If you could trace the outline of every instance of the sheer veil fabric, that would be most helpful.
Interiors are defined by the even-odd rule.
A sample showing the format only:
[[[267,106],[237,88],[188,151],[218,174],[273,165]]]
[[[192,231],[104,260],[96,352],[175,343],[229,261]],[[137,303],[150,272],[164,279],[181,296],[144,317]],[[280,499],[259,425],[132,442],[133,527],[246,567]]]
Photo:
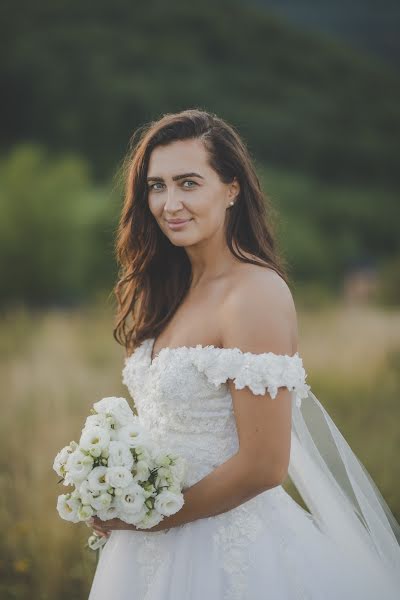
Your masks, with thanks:
[[[372,570],[382,570],[382,574],[390,574],[400,594],[400,527],[383,497],[371,477],[314,393],[309,389],[306,396],[302,398],[301,402],[293,403],[292,420],[291,452],[289,470],[290,477],[321,530],[327,533],[340,547],[344,554],[357,555],[361,563]]]

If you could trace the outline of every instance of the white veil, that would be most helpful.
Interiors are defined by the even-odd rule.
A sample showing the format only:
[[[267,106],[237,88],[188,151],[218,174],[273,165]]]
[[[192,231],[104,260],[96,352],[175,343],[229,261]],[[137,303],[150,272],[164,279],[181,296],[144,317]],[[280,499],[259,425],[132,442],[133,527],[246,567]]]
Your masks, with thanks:
[[[289,476],[303,499],[319,529],[324,532],[340,547],[341,551],[354,561],[355,558],[364,569],[383,577],[382,581],[394,585],[400,596],[400,526],[368,472],[352,450],[327,412],[310,389],[300,402],[292,402],[292,419],[291,452],[289,468]]]

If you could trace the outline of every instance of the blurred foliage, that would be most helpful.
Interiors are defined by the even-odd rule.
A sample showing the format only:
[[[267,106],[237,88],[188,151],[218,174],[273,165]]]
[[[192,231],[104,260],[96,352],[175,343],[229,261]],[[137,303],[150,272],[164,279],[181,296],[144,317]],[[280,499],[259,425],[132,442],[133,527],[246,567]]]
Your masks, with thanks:
[[[77,151],[91,162],[96,180],[108,180],[127,148],[128,138],[136,127],[165,113],[195,106],[214,111],[237,126],[255,155],[267,164],[308,172],[319,179],[334,182],[369,182],[394,188],[399,186],[398,157],[400,153],[400,78],[396,71],[332,39],[299,30],[254,4],[236,0],[204,0],[200,3],[188,3],[183,0],[150,0],[145,3],[134,0],[97,1],[95,6],[87,0],[72,2],[43,0],[33,3],[28,0],[4,1],[0,27],[1,72],[4,92],[1,98],[3,123],[2,149],[19,141],[37,140],[49,146],[54,152]]]
[[[90,299],[99,288],[108,287],[114,278],[115,264],[112,245],[118,208],[110,190],[104,185],[100,188],[92,183],[87,162],[74,156],[54,158],[43,147],[36,145],[24,145],[16,148],[0,162],[0,270],[2,281],[7,281],[7,285],[1,286],[0,299],[1,304],[11,304],[23,301],[31,305],[76,303],[84,299]]]
[[[381,277],[382,283],[378,291],[377,298],[378,302],[387,306],[398,307],[400,304],[400,255],[395,255],[388,260],[384,262],[382,269]]]

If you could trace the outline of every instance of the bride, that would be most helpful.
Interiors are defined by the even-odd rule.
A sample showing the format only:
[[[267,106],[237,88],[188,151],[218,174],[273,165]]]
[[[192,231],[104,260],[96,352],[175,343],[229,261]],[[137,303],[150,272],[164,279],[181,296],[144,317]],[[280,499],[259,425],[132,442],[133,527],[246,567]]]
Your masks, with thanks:
[[[143,128],[126,161],[126,194],[117,237],[117,253],[122,273],[115,289],[119,307],[114,337],[127,349],[122,375],[141,421],[157,442],[188,459],[183,508],[149,529],[138,529],[118,519],[91,519],[93,529],[107,540],[101,549],[89,600],[141,600],[393,600],[400,597],[400,527],[372,479],[311,390],[299,351],[296,312],[282,260],[278,255],[271,225],[271,209],[263,194],[249,152],[235,129],[212,113],[194,109],[167,115]],[[309,510],[297,504],[281,485],[289,475]]]

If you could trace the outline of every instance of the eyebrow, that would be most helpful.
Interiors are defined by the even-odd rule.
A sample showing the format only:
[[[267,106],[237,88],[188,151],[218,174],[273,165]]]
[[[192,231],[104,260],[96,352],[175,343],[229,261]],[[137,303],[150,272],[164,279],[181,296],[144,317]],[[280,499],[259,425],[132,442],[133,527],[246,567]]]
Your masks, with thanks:
[[[203,179],[204,179],[204,177],[197,173],[193,172],[188,172],[190,173],[187,173],[176,175],[172,177],[173,181],[175,181],[188,177],[197,177]],[[147,178],[147,181],[155,181],[162,182],[165,180],[161,177],[153,176]]]

